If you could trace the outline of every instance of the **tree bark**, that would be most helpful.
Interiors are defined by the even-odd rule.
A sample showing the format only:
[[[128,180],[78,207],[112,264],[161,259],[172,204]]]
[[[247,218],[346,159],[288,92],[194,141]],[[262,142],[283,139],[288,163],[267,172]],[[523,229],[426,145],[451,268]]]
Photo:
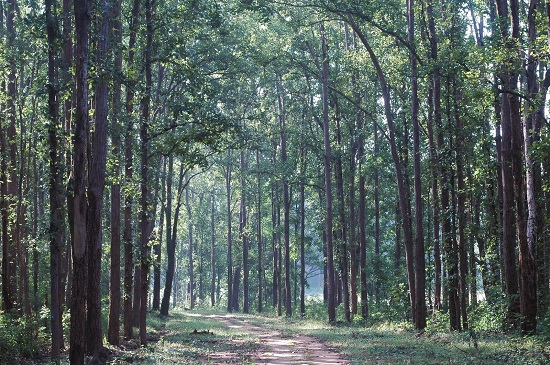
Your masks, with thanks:
[[[226,210],[227,218],[227,286],[228,290],[227,297],[227,311],[231,313],[234,310],[232,301],[233,299],[233,271],[232,232],[232,223],[231,194],[231,160],[232,154],[230,149],[227,158],[228,163],[225,169],[226,197],[227,212]]]
[[[154,264],[153,294],[152,309],[160,311],[161,269],[162,253],[163,231],[165,222],[166,200],[166,167],[167,163],[166,156],[162,156],[161,188],[161,203],[159,225],[159,236],[153,248]]]
[[[247,220],[246,197],[246,184],[245,173],[248,168],[247,163],[247,157],[244,150],[240,153],[241,171],[241,188],[240,211],[240,219],[239,232],[242,242],[243,264],[243,313],[249,313],[249,246],[248,233],[246,232]]]
[[[51,359],[59,362],[60,356],[62,330],[60,318],[61,314],[60,282],[62,241],[60,208],[62,204],[62,178],[59,157],[60,158],[58,137],[59,121],[59,107],[57,83],[57,69],[56,65],[58,53],[57,41],[58,33],[58,19],[56,15],[56,3],[52,0],[47,0],[46,5],[46,20],[48,44],[48,111],[50,122],[48,128],[48,134],[50,165],[50,180],[49,184],[50,202],[50,226],[49,230],[50,246],[50,285],[51,307],[51,332],[52,336]],[[35,216],[35,222],[39,218]]]
[[[516,265],[516,256],[515,252],[516,242],[516,230],[517,224],[515,212],[514,165],[513,137],[514,129],[513,124],[517,121],[513,118],[518,115],[519,110],[515,110],[519,105],[510,93],[501,93],[501,133],[502,143],[501,162],[503,193],[502,206],[502,217],[503,239],[502,243],[504,263],[504,277],[508,303],[507,316],[508,323],[511,328],[515,328],[517,324],[516,318],[520,311],[518,298],[519,288]],[[519,37],[519,30],[517,25],[512,25],[512,39],[509,40],[508,21],[509,14],[507,0],[496,0],[498,16],[502,21],[500,32],[504,46],[509,49],[513,58],[515,52],[512,40]],[[514,90],[517,82],[517,72],[503,70],[501,74],[502,85],[505,91],[509,92]],[[514,24],[518,22],[517,9],[511,13]],[[511,64],[515,66],[515,60],[511,59]],[[517,5],[517,1],[512,1]]]
[[[214,192],[211,192],[211,217],[210,221],[211,243],[211,256],[210,260],[211,266],[211,288],[210,292],[211,306],[214,307],[216,302],[216,254],[215,245],[216,241],[215,232],[215,199]]]
[[[115,178],[111,188],[111,249],[110,272],[109,299],[108,342],[114,346],[118,346],[120,342],[121,277],[121,259],[120,255],[121,249],[121,196],[120,181],[117,177],[121,175],[121,167],[120,163],[121,153],[121,140],[120,115],[119,111],[121,102],[121,85],[120,81],[115,81],[113,88],[113,100],[112,105],[113,115],[112,123],[113,127],[112,138],[112,152],[115,157]],[[113,26],[113,36],[116,44],[120,44],[122,39],[121,6],[120,1],[116,1],[113,6],[112,12]],[[115,56],[115,68],[116,72],[122,72],[122,53],[120,47],[116,45]]]
[[[307,151],[305,147],[301,147],[300,152],[301,167],[300,174],[302,180],[300,184],[300,315],[303,317],[305,314],[305,294],[306,280],[305,273],[306,269],[305,250],[305,179],[306,157]]]
[[[415,300],[413,308],[414,312],[413,318],[416,330],[423,330],[426,326],[425,280],[425,257],[423,223],[423,208],[421,183],[420,140],[420,128],[418,118],[418,114],[419,102],[418,98],[417,61],[414,52],[415,43],[414,30],[415,26],[414,7],[414,0],[407,0],[407,7],[408,39],[412,48],[410,51],[411,95],[412,93],[411,108],[413,131],[414,169],[415,216],[415,232],[414,255]]]
[[[262,314],[263,308],[263,249],[262,226],[262,191],[261,176],[259,171],[257,177],[258,190],[257,211],[258,216],[257,229],[257,237],[258,259],[258,278],[257,276],[258,284],[258,312]],[[258,149],[256,152],[256,161],[258,172],[260,166],[260,152]]]
[[[123,234],[124,246],[124,298],[123,302],[124,320],[124,336],[128,339],[133,338],[133,294],[134,280],[133,273],[134,265],[132,223],[132,212],[133,198],[132,193],[127,193],[125,197],[124,220],[124,230]],[[134,121],[132,116],[134,107],[134,94],[133,87],[136,80],[131,80],[131,87],[127,87],[126,100],[126,115],[127,121],[125,139],[125,184],[131,187],[133,176],[133,142],[134,138],[133,131]],[[140,9],[140,0],[134,0],[131,15],[128,49],[128,67],[130,70],[134,67],[135,47],[137,33]]]
[[[89,126],[88,121],[88,69],[89,47],[90,19],[91,4],[89,0],[74,0],[74,6],[76,41],[76,95],[73,169],[74,183],[74,239],[72,252],[73,260],[73,279],[71,305],[70,343],[69,360],[72,365],[84,365],[84,359],[86,332],[85,333],[86,303],[87,266],[87,246],[86,241],[87,229],[87,211],[86,190],[87,186],[86,171]]]
[[[540,169],[533,160],[531,148],[533,143],[540,139],[540,132],[544,118],[544,97],[539,96],[539,86],[536,71],[538,61],[532,50],[529,50],[526,75],[527,79],[527,91],[530,99],[536,106],[526,108],[535,108],[526,113],[523,124],[524,154],[526,169],[526,199],[528,216],[526,223],[526,235],[524,241],[520,240],[519,255],[520,281],[520,298],[521,330],[522,334],[531,334],[536,331],[538,306],[537,289],[537,262],[536,257],[539,228],[537,196],[540,192],[536,189],[541,185],[536,181],[540,179]],[[532,45],[536,40],[537,34],[535,20],[538,5],[538,1],[530,0],[528,19],[529,40]],[[543,89],[545,95],[547,91]]]
[[[281,150],[281,160],[283,171],[283,207],[284,217],[283,224],[284,246],[285,293],[285,313],[287,317],[290,317],[292,313],[291,290],[290,275],[290,209],[289,186],[288,181],[284,172],[287,171],[287,148],[286,127],[285,106],[280,83],[280,76],[278,76],[277,85],[277,93],[279,120],[281,137],[280,136]]]
[[[141,101],[141,110],[142,108],[140,133],[141,145],[141,199],[140,203],[141,207],[140,233],[141,269],[141,296],[139,316],[140,340],[141,345],[147,345],[146,320],[149,283],[149,256],[150,252],[149,243],[149,205],[149,192],[148,181],[149,175],[148,154],[150,111],[151,89],[152,84],[151,65],[152,40],[153,36],[153,21],[152,17],[153,13],[152,4],[153,0],[145,0],[146,26],[145,70],[145,94]]]
[[[88,282],[86,327],[87,351],[95,359],[99,360],[100,352],[103,348],[103,339],[101,317],[101,288],[100,284],[101,268],[102,241],[103,237],[102,226],[103,194],[105,185],[106,171],[107,141],[107,127],[109,110],[108,105],[108,76],[105,72],[98,74],[99,78],[95,91],[95,123],[93,133],[91,137],[92,144],[91,149],[91,155],[88,159],[89,182],[87,192],[88,201],[87,224],[88,267]],[[102,70],[107,58],[110,21],[111,12],[106,1],[101,1],[101,18],[98,36],[98,46],[96,61]]]
[[[195,292],[194,288],[195,284],[194,269],[194,262],[193,264],[194,256],[194,243],[193,228],[191,208],[190,202],[189,191],[188,185],[185,190],[186,203],[188,224],[188,241],[189,245],[188,250],[188,258],[189,266],[188,270],[189,282],[189,298],[190,310],[194,309],[195,301]]]
[[[333,229],[333,215],[331,169],[331,153],[329,124],[329,106],[328,79],[329,73],[328,54],[328,49],[325,34],[324,24],[321,24],[320,33],[321,31],[322,63],[322,68],[320,77],[321,81],[322,114],[323,120],[324,144],[324,161],[325,193],[326,213],[325,222],[326,228],[327,254],[328,296],[328,315],[330,324],[336,322],[336,288],[334,264],[334,260],[333,237],[332,233]]]

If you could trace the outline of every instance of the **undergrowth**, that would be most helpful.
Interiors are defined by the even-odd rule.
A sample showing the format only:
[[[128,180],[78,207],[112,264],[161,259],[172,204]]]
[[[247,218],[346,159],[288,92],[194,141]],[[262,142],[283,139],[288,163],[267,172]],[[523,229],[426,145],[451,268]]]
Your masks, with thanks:
[[[47,347],[48,341],[48,336],[46,333],[46,328],[41,325],[45,324],[45,318],[40,318],[28,320],[22,317],[14,317],[0,312],[0,365],[10,365],[18,363],[23,359],[30,359],[35,358]]]

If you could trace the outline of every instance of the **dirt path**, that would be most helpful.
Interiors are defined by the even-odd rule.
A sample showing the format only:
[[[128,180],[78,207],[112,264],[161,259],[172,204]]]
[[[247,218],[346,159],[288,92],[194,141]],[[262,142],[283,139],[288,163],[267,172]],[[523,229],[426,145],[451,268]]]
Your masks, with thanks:
[[[246,363],[272,365],[284,365],[288,364],[299,365],[311,364],[328,365],[339,365],[350,364],[341,355],[315,338],[299,334],[287,335],[275,330],[264,328],[250,323],[244,320],[228,314],[226,315],[211,315],[209,317],[221,322],[227,327],[246,332],[258,338],[259,342],[258,348],[245,356],[241,354],[225,353],[213,354],[209,359],[215,364],[232,364],[246,362]]]

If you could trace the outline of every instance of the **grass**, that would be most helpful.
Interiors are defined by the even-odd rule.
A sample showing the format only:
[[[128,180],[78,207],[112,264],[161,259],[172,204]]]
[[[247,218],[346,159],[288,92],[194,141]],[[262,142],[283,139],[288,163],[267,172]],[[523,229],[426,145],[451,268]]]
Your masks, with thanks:
[[[212,362],[212,356],[219,356],[237,354],[232,358],[239,363],[247,363],[250,355],[257,347],[257,340],[248,333],[236,328],[229,328],[218,320],[209,316],[220,312],[215,312],[204,310],[199,312],[179,311],[173,311],[169,318],[162,319],[157,316],[151,316],[150,324],[154,333],[158,333],[160,340],[150,345],[146,350],[141,349],[140,364],[203,364]]]
[[[550,338],[543,335],[524,337],[508,335],[498,331],[480,330],[476,332],[476,341],[472,340],[468,332],[449,332],[433,320],[423,334],[417,334],[408,323],[391,323],[380,321],[366,321],[357,318],[349,324],[339,322],[330,326],[319,313],[310,313],[307,318],[279,318],[272,313],[267,315],[254,315],[234,314],[234,316],[258,326],[279,331],[282,338],[290,338],[299,333],[315,337],[341,353],[349,359],[351,364],[401,364],[494,365],[498,364],[537,365],[550,363]],[[200,309],[195,311],[173,310],[169,318],[162,318],[153,312],[148,318],[148,332],[151,340],[148,346],[140,347],[135,343],[126,343],[126,347],[120,348],[107,347],[114,354],[107,364],[119,365],[128,364],[206,364],[221,361],[243,364],[252,364],[252,355],[259,345],[259,339],[237,326],[229,326],[222,321],[225,313],[211,309]]]

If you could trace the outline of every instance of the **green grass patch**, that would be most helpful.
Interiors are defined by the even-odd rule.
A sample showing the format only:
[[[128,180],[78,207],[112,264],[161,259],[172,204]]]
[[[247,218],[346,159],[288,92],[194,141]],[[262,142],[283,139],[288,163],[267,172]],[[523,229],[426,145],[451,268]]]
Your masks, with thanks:
[[[163,318],[152,316],[149,322],[152,332],[158,334],[159,340],[153,343],[145,349],[140,349],[141,353],[136,357],[143,364],[202,364],[213,362],[212,357],[227,354],[239,362],[246,363],[258,344],[257,339],[241,329],[228,327],[214,315],[223,315],[218,312],[207,311],[193,312],[176,310],[167,318]]]

